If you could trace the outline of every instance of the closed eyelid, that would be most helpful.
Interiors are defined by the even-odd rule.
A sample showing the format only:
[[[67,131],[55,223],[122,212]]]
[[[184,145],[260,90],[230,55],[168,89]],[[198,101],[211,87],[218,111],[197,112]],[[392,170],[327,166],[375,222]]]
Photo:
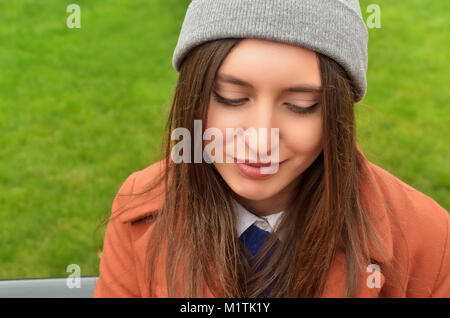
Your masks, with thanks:
[[[226,97],[221,94],[219,94],[216,90],[212,90],[213,94],[223,99],[225,99],[233,101],[239,101],[246,100],[249,99],[245,97],[239,98],[230,98]]]
[[[316,103],[320,102],[320,99],[319,98],[316,98],[312,99],[285,99],[291,103],[309,103],[311,102]]]
[[[310,92],[308,87],[303,91],[291,91],[285,90],[281,92],[279,96],[285,100],[305,102],[318,102],[321,100],[322,94],[321,92],[315,91],[315,88],[312,88]],[[233,89],[229,88],[226,89],[227,92],[239,94],[244,94],[244,95],[248,94],[248,90],[246,89],[243,90],[233,87]],[[212,89],[217,95],[219,91],[223,91],[223,87],[215,81],[213,85]],[[241,100],[245,98],[236,98],[236,100]],[[229,98],[232,100],[234,98]]]
[[[309,114],[315,112],[315,111],[320,104],[321,103],[317,102],[316,103],[310,106],[305,106],[295,105],[291,103],[284,103],[285,107],[296,113],[306,115],[304,114]],[[237,107],[240,105],[233,105],[235,104],[239,104],[245,102],[246,102],[247,98],[237,99],[234,100],[225,98],[213,91],[213,98],[219,103],[235,107]]]
[[[212,91],[215,96],[221,99],[226,100],[232,102],[240,102],[245,101],[249,98],[243,97],[245,98],[228,98],[220,94],[215,90]],[[320,99],[319,98],[307,99],[300,99],[296,98],[298,99],[286,99],[284,100],[289,101],[288,104],[306,102],[311,102],[316,103],[320,102]],[[309,107],[307,106],[297,106],[300,107]]]

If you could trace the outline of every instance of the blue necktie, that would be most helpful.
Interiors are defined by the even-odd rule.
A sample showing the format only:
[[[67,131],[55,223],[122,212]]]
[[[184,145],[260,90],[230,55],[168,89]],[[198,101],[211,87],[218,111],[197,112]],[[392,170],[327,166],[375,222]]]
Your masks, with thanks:
[[[239,238],[245,245],[249,250],[254,257],[261,248],[268,238],[271,233],[260,228],[254,224],[253,224],[243,232]],[[257,268],[257,271],[260,271],[266,265],[268,258],[273,253],[273,249],[271,249],[266,257],[262,263],[260,267]],[[266,297],[270,291],[270,286],[264,290],[258,297]],[[250,264],[252,264],[253,258],[249,259]]]

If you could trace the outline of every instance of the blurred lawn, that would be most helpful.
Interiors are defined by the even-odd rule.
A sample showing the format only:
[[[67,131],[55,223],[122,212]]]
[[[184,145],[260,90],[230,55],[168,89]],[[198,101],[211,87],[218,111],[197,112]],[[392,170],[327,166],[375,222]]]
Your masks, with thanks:
[[[112,200],[120,185],[131,172],[139,170],[160,159],[159,146],[178,74],[172,68],[171,60],[188,2],[183,0],[113,0],[107,1],[9,0],[0,2],[0,158],[0,242],[0,278],[67,277],[66,268],[69,264],[79,264],[83,276],[98,275],[98,259],[92,233],[99,221],[110,213]],[[362,103],[372,108],[357,106],[359,143],[368,159],[434,199],[449,211],[450,205],[450,110],[447,104],[450,99],[449,85],[448,41],[450,37],[449,2],[411,0],[406,3],[398,1],[361,1],[364,17],[368,16],[364,9],[371,3],[378,3],[382,10],[382,28],[370,30],[369,50],[368,94]],[[81,29],[68,29],[65,24],[67,16],[66,8],[69,3],[78,3],[82,11]],[[100,245],[104,229],[98,233],[96,242]]]

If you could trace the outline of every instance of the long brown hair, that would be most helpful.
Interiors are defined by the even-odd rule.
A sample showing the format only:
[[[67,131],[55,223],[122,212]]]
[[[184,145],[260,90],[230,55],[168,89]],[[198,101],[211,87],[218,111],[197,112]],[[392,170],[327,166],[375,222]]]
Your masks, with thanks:
[[[323,293],[328,273],[338,248],[345,249],[347,297],[354,297],[358,290],[360,273],[370,261],[368,241],[383,252],[383,245],[361,203],[358,180],[362,173],[362,158],[357,151],[354,110],[354,90],[346,73],[341,66],[328,57],[318,53],[323,91],[321,99],[323,120],[323,151],[303,174],[296,194],[283,214],[277,230],[285,233],[263,270],[255,273],[256,269],[276,242],[276,235],[272,235],[258,255],[256,263],[251,266],[247,261],[244,248],[237,235],[235,228],[235,217],[231,206],[232,191],[211,163],[184,163],[174,164],[171,160],[171,151],[173,144],[171,133],[174,128],[185,127],[193,134],[195,119],[206,121],[211,91],[217,71],[230,50],[242,39],[230,39],[211,41],[197,47],[187,55],[181,67],[166,128],[165,149],[165,172],[156,180],[149,180],[149,187],[139,194],[143,197],[156,186],[163,183],[165,199],[162,208],[155,213],[151,224],[153,228],[148,243],[146,273],[151,297],[153,278],[157,269],[165,271],[168,297],[202,297],[205,285],[218,297],[256,297],[271,283],[270,297],[320,297]],[[158,268],[155,262],[165,257],[166,268]],[[165,255],[158,254],[163,250],[167,251]]]

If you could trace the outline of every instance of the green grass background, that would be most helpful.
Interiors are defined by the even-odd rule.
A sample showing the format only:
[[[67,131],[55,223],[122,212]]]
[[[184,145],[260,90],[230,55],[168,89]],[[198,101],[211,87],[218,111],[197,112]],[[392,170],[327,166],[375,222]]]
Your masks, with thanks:
[[[128,175],[158,160],[160,143],[178,74],[172,68],[171,60],[188,2],[184,0],[114,0],[104,1],[70,0],[7,0],[0,3],[0,279],[51,277],[67,277],[66,268],[69,264],[79,264],[83,276],[98,275],[98,257],[92,234],[101,219],[109,215],[113,198],[119,187]],[[384,1],[360,1],[364,18],[369,17],[366,8],[371,2],[381,6],[382,29],[370,29],[369,52],[368,92],[362,103],[371,107],[357,106],[358,141],[368,159],[434,199],[446,209],[450,209],[450,110],[447,104],[450,99],[449,85],[448,40],[450,36],[449,1]],[[81,6],[81,29],[67,29],[66,24],[66,6],[75,2]],[[98,233],[97,244],[101,243],[104,228]]]

